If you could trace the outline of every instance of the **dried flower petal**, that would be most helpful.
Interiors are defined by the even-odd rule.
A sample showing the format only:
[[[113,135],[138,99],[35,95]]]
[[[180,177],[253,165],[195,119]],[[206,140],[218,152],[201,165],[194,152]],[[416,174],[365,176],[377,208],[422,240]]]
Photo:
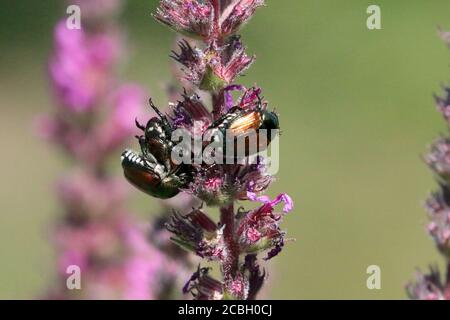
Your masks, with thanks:
[[[156,20],[168,26],[176,31],[192,37],[208,38],[213,30],[213,22],[214,16],[213,9],[209,1],[195,0],[161,0],[156,12],[154,16]]]
[[[193,274],[189,280],[183,288],[183,293],[191,293],[196,300],[222,300],[223,296],[223,287],[222,283],[209,276],[210,268],[200,268],[200,265],[197,271]]]
[[[212,260],[222,259],[224,250],[222,230],[218,228],[217,224],[208,217],[204,212],[199,209],[193,209],[190,213],[185,216],[174,213],[169,224],[167,224],[167,229],[176,236],[172,239],[175,243],[186,249],[194,252],[201,257]]]
[[[264,5],[264,0],[234,0],[225,10],[221,18],[221,30],[224,35],[231,35],[239,31],[239,30],[253,15],[257,8]]]

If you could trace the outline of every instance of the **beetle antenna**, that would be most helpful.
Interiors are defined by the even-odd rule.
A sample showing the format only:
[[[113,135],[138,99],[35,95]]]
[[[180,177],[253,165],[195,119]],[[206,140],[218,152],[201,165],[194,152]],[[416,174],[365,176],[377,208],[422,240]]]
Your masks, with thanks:
[[[167,116],[162,113],[154,104],[151,98],[149,98],[149,102],[150,106],[157,114],[161,119],[162,120],[164,125],[168,128],[171,128],[171,126],[167,118]]]
[[[166,118],[164,114],[155,106],[151,98],[149,98],[149,102],[150,106],[157,114],[160,118],[164,119]]]

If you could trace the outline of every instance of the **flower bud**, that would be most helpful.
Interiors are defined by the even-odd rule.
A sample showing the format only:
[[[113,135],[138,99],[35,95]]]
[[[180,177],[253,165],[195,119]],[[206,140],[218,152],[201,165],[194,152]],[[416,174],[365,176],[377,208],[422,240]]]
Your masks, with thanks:
[[[167,229],[175,235],[175,237],[171,238],[175,243],[184,248],[195,253],[200,256],[210,260],[221,259],[222,257],[224,248],[222,230],[217,228],[217,224],[208,217],[204,212],[199,209],[193,209],[186,217],[174,212],[170,222],[166,225]]]
[[[213,30],[213,21],[214,15],[212,6],[209,1],[193,0],[161,0],[154,17],[158,21],[166,25],[174,30],[190,37],[199,38],[208,38]]]
[[[221,18],[222,21],[221,28],[222,35],[227,36],[237,33],[243,25],[245,25],[248,21],[253,15],[257,8],[264,5],[264,0],[238,0],[234,1],[225,9]]]
[[[249,292],[249,282],[247,278],[242,274],[239,271],[235,276],[235,277],[229,280],[225,283],[225,287],[224,300],[246,300]]]
[[[203,50],[198,48],[194,48],[186,41],[179,42],[180,53],[173,52],[171,57],[184,66],[185,80],[193,83],[203,90],[216,92],[229,85],[251,65],[255,57],[249,57],[245,52],[245,48],[237,37],[230,38],[222,47],[211,46],[213,47]]]
[[[446,199],[445,198],[445,193],[446,187],[443,187],[444,192],[440,193],[435,193],[427,200],[426,205],[429,214],[430,222],[427,227],[429,233],[434,240],[437,247],[442,254],[448,259],[450,259],[450,209]]]
[[[441,138],[433,143],[428,154],[425,157],[425,161],[429,166],[443,181],[450,182],[450,139],[445,138]]]
[[[183,288],[183,293],[186,294],[190,292],[196,300],[222,300],[223,296],[223,286],[221,282],[209,276],[210,268],[201,268],[199,266],[198,270],[194,273],[186,284]]]

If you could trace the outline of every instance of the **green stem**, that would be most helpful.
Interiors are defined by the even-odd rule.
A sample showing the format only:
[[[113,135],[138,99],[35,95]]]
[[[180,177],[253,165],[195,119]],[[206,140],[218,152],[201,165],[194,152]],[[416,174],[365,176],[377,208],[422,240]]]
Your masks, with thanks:
[[[234,204],[232,204],[225,206],[220,209],[221,214],[220,218],[221,224],[225,226],[223,232],[224,239],[226,247],[226,258],[222,265],[223,269],[223,276],[225,283],[231,281],[234,277],[239,267],[239,248],[236,242],[235,237],[235,225]]]

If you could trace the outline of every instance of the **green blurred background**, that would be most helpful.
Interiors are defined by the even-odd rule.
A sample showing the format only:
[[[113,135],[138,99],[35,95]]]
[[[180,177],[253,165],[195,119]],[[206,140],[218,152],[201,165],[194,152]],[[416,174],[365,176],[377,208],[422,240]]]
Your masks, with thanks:
[[[422,203],[435,184],[429,171],[419,158],[427,146],[446,127],[434,107],[432,92],[440,92],[439,84],[447,82],[450,72],[448,50],[436,34],[437,24],[450,29],[450,2],[417,0],[377,1],[351,0],[267,0],[268,7],[258,11],[254,19],[243,32],[243,39],[258,59],[242,81],[248,85],[255,83],[263,87],[265,95],[281,114],[282,128],[280,173],[269,194],[288,192],[296,202],[296,210],[286,218],[285,226],[296,241],[289,244],[279,258],[273,260],[270,297],[278,299],[336,299],[405,299],[404,284],[413,277],[414,267],[442,261],[424,230],[426,218]],[[2,1],[0,8],[0,120],[2,153],[0,160],[2,175],[0,182],[0,298],[34,298],[46,288],[54,273],[54,253],[48,238],[52,222],[59,214],[52,190],[52,182],[71,165],[57,151],[36,137],[32,125],[35,116],[52,110],[45,69],[52,42],[52,26],[66,12],[62,0],[41,1]],[[170,79],[168,52],[173,43],[174,34],[151,20],[150,13],[156,5],[156,1],[129,0],[122,20],[129,33],[130,57],[123,77],[140,83],[150,90],[160,104],[166,100],[161,86]],[[382,30],[369,31],[366,27],[366,8],[371,4],[379,4],[382,14]],[[366,289],[366,267],[373,264],[380,265],[382,273],[382,290]],[[133,191],[130,205],[144,218],[153,206],[150,198]]]

